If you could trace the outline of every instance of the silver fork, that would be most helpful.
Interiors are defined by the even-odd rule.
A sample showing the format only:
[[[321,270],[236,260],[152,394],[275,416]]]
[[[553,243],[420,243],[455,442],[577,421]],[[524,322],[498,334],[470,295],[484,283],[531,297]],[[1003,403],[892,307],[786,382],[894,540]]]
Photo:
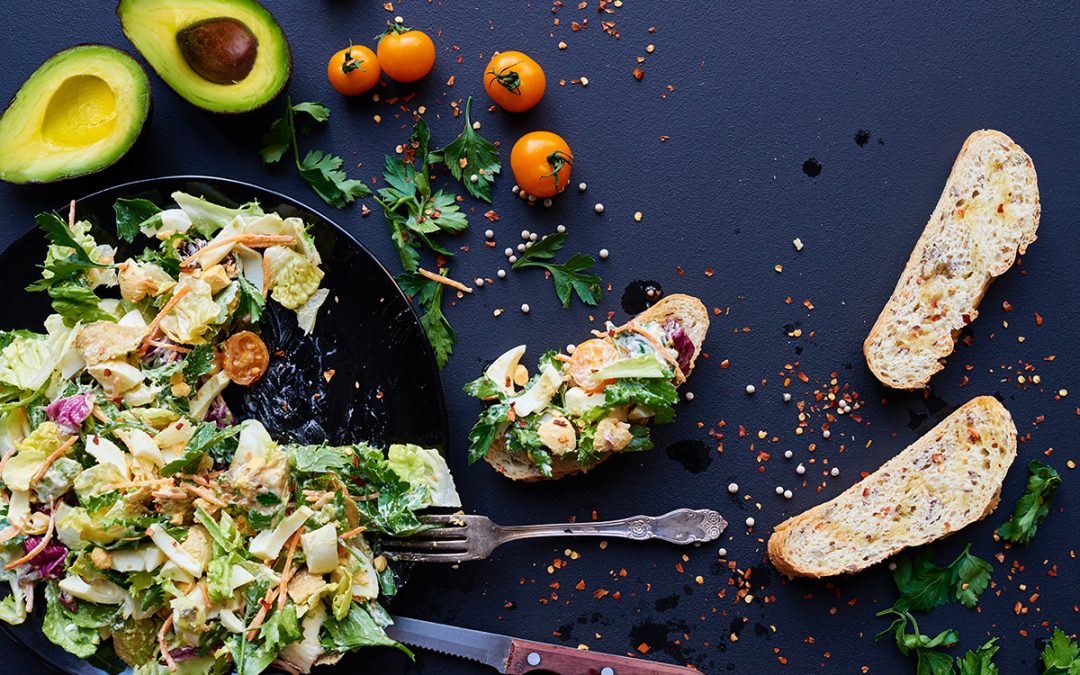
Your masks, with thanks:
[[[570,536],[611,537],[638,540],[658,539],[677,544],[687,544],[712,541],[718,538],[728,523],[715,511],[703,509],[695,510],[683,508],[658,517],[638,516],[613,521],[543,525],[501,526],[482,515],[427,515],[420,518],[423,523],[437,526],[408,538],[383,539],[382,554],[399,561],[456,563],[486,558],[499,546],[513,540],[541,537]]]

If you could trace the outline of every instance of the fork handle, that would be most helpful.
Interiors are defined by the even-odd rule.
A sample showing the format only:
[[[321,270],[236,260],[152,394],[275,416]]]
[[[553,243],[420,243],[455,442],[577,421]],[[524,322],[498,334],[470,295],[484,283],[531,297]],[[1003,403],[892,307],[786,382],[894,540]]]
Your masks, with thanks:
[[[657,517],[637,516],[611,521],[542,525],[504,526],[499,529],[499,543],[528,538],[562,536],[614,537],[636,540],[658,539],[677,544],[685,544],[714,541],[728,525],[718,512],[705,509],[696,510],[682,508]]]

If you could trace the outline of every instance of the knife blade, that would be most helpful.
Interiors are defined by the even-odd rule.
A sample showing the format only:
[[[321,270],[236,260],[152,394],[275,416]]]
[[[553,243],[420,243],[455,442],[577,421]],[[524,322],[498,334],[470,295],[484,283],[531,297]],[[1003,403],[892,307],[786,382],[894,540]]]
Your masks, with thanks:
[[[502,673],[515,675],[542,670],[565,675],[676,675],[699,674],[689,668],[562,646],[530,641],[492,633],[404,617],[393,617],[394,624],[386,628],[386,633],[393,639],[406,645],[480,662]]]

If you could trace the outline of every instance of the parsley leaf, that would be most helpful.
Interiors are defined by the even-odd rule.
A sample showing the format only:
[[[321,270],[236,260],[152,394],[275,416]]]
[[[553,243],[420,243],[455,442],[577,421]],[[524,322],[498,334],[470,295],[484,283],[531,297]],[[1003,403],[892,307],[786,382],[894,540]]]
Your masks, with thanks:
[[[163,466],[160,472],[162,476],[169,476],[179,473],[190,473],[196,469],[203,456],[209,451],[216,457],[229,456],[235,451],[237,441],[233,438],[239,433],[241,426],[237,425],[220,429],[212,422],[204,422],[199,424],[198,428],[189,440],[181,457]]]
[[[1018,501],[1010,519],[997,529],[997,533],[1008,542],[1028,544],[1036,533],[1038,527],[1049,513],[1050,502],[1061,483],[1061,478],[1054,468],[1038,461],[1032,461],[1029,465],[1029,475],[1025,493]]]
[[[1080,671],[1080,647],[1059,628],[1055,628],[1053,633],[1043,650],[1041,656],[1044,667],[1044,675],[1074,675]]]
[[[265,305],[265,301],[260,290],[256,287],[241,274],[237,278],[239,285],[239,301],[233,316],[249,324],[258,324],[261,319],[262,312]]]
[[[592,274],[584,274],[596,262],[590,255],[576,254],[562,264],[551,262],[555,254],[563,247],[566,237],[566,233],[557,233],[543,238],[525,250],[513,264],[513,268],[539,267],[549,273],[554,282],[557,294],[564,307],[569,307],[572,292],[576,294],[582,303],[591,306],[597,305],[602,295],[600,277]]]
[[[508,422],[509,405],[505,403],[499,403],[486,408],[481,414],[468,436],[471,443],[468,453],[468,460],[469,464],[475,463],[486,455],[495,439]]]
[[[99,320],[115,322],[117,318],[99,308],[100,299],[91,289],[76,282],[70,282],[60,285],[50,286],[47,291],[52,300],[51,305],[54,311],[63,317],[65,325],[71,326],[79,322],[87,323]]]
[[[431,153],[429,161],[440,161],[445,163],[452,176],[463,184],[472,196],[490,203],[495,175],[501,172],[498,149],[495,144],[482,137],[473,127],[470,114],[472,100],[471,95],[466,102],[464,113],[464,128],[460,135],[448,145]]]
[[[452,352],[456,336],[452,327],[442,311],[442,299],[445,285],[430,279],[417,272],[408,271],[398,276],[397,281],[402,290],[424,308],[420,321],[435,353],[437,364],[440,369],[444,368]],[[439,273],[445,275],[448,270],[444,267]]]
[[[158,217],[161,211],[157,205],[147,199],[129,199],[119,198],[114,204],[117,236],[124,241],[132,242],[139,233],[143,224]]]
[[[463,388],[464,392],[476,398],[484,400],[501,399],[505,397],[505,394],[500,387],[485,374],[478,378],[465,384]]]
[[[970,553],[969,544],[955,561],[944,567],[938,567],[932,560],[931,548],[923,548],[914,554],[905,556],[899,560],[893,576],[901,596],[894,605],[894,609],[901,612],[916,610],[928,611],[955,599],[970,608],[977,604],[979,596],[988,586],[992,571],[991,565],[986,561]]]
[[[294,468],[300,472],[317,473],[337,472],[347,467],[350,458],[343,454],[338,448],[322,445],[312,445],[308,446],[291,446],[288,451]]]
[[[661,378],[620,378],[604,388],[605,398],[603,410],[637,403],[646,406],[654,411],[653,421],[656,425],[670,423],[675,417],[674,406],[678,401],[678,394],[676,388],[669,380]]]
[[[969,651],[962,657],[957,658],[956,664],[959,670],[959,675],[999,675],[998,667],[993,663],[992,659],[999,649],[996,643],[997,638],[992,638],[973,652]]]
[[[182,370],[185,381],[193,387],[198,378],[211,372],[214,365],[214,347],[210,343],[194,346],[190,352],[186,355],[183,361]]]
[[[72,250],[66,257],[57,257],[43,265],[43,269],[52,275],[48,278],[43,278],[26,287],[28,291],[43,291],[51,286],[75,280],[87,269],[106,269],[113,266],[95,262],[77,241],[65,222],[54,212],[37,214],[35,221],[43,232],[51,245]]]
[[[303,102],[293,105],[289,98],[284,117],[273,122],[268,132],[264,135],[260,155],[266,164],[278,163],[291,149],[297,169],[302,177],[327,204],[336,208],[342,208],[356,199],[370,195],[370,190],[360,181],[349,178],[341,168],[345,161],[340,157],[318,150],[309,151],[301,161],[297,139],[297,128],[304,135],[308,134],[314,123],[323,123],[329,119],[330,113],[327,107],[317,102]]]

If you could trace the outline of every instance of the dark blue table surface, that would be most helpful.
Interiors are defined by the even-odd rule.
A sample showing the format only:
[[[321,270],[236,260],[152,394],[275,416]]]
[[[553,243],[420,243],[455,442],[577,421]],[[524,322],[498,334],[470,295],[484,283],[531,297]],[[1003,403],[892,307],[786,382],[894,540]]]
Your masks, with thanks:
[[[409,130],[409,111],[423,105],[438,145],[459,131],[449,104],[474,94],[482,133],[508,147],[524,131],[547,128],[566,137],[575,153],[573,183],[588,182],[585,194],[571,188],[550,208],[529,207],[511,194],[512,176],[497,180],[494,224],[481,216],[490,207],[467,199],[473,227],[453,245],[470,247],[453,261],[456,278],[493,277],[523,228],[544,233],[566,224],[569,252],[609,249],[610,259],[597,265],[609,290],[598,309],[562,308],[540,273],[516,272],[446,309],[459,338],[444,378],[452,419],[451,465],[468,509],[509,523],[611,518],[684,506],[719,508],[732,524],[720,543],[699,548],[588,541],[536,542],[506,546],[485,562],[418,571],[396,609],[403,614],[622,654],[647,644],[649,659],[691,664],[706,672],[914,672],[889,641],[873,641],[896,594],[884,565],[832,582],[785,581],[764,561],[764,542],[775,523],[843,491],[975,394],[997,394],[1012,412],[1023,439],[998,512],[937,546],[941,561],[967,544],[994,564],[993,583],[975,611],[951,604],[919,619],[925,633],[955,626],[962,634],[956,653],[998,636],[1001,673],[1035,673],[1040,641],[1056,625],[1077,632],[1076,475],[1065,463],[1077,456],[1078,396],[1076,285],[1080,92],[1080,13],[1074,3],[836,3],[739,3],[626,0],[608,16],[568,0],[555,12],[550,1],[395,0],[392,14],[372,0],[268,1],[292,43],[292,98],[327,102],[334,117],[308,144],[344,155],[353,175],[370,181]],[[656,451],[614,460],[587,476],[545,485],[518,486],[464,460],[466,437],[479,406],[460,387],[502,350],[527,340],[532,354],[578,340],[610,313],[622,322],[621,293],[638,278],[697,295],[718,312],[676,423],[655,430]],[[969,132],[986,126],[1006,131],[1029,152],[1039,173],[1043,212],[1039,238],[1021,263],[993,285],[974,324],[928,395],[892,393],[876,384],[861,358],[861,343],[891,289],[941,190],[955,154]],[[2,246],[31,226],[33,214],[104,186],[138,178],[181,173],[213,174],[255,182],[315,204],[316,196],[288,169],[266,169],[258,158],[259,135],[281,107],[239,117],[216,116],[189,107],[152,74],[153,120],[134,152],[99,176],[53,186],[0,186]],[[8,97],[46,56],[78,42],[102,42],[130,50],[107,1],[9,1],[3,7],[0,94]],[[435,70],[422,84],[381,88],[382,101],[341,99],[325,81],[326,58],[349,41],[366,44],[395,13],[433,35],[439,51]],[[548,71],[549,91],[536,111],[516,116],[489,111],[479,77],[492,51],[521,48]],[[991,536],[1024,488],[1027,462],[1036,457],[1055,465],[1065,480],[1051,514],[1030,547],[1005,549]],[[824,440],[814,412],[810,433],[796,437],[797,401],[809,401],[833,379],[864,402],[859,419],[841,417]],[[393,269],[398,269],[381,216],[353,207],[329,212]],[[422,652],[411,668],[394,654],[379,653],[375,672],[482,673],[482,667]],[[4,641],[0,672],[39,672],[37,657]],[[679,460],[705,445],[706,469],[691,473]],[[792,379],[790,405],[781,400],[786,365],[809,380]],[[495,251],[481,243],[488,227],[497,231]],[[803,173],[809,157],[821,162],[820,176]],[[795,491],[789,502],[773,493],[778,484]],[[601,30],[601,21],[614,21],[618,39]],[[804,481],[793,470],[800,461],[809,468]],[[631,77],[640,55],[645,79]],[[743,488],[736,498],[725,487],[734,480]]]

